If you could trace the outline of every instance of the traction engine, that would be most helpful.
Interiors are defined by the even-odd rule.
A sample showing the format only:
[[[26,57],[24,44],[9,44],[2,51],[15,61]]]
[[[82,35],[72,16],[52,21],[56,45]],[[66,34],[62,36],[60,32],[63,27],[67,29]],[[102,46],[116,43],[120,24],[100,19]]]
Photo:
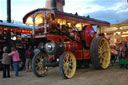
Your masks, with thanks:
[[[77,66],[89,66],[90,62],[97,69],[107,69],[110,63],[110,47],[108,42],[105,37],[101,36],[96,36],[96,34],[92,26],[94,25],[101,26],[109,26],[109,23],[105,21],[98,20],[91,18],[84,17],[68,13],[62,12],[55,10],[48,9],[42,8],[44,9],[37,9],[30,12],[24,16],[23,21],[25,24],[29,24],[33,25],[33,44],[37,46],[38,47],[37,52],[34,56],[32,62],[32,66],[33,72],[36,76],[41,77],[46,76],[49,67],[54,67],[59,66],[59,69],[62,76],[66,79],[72,78],[75,74]]]

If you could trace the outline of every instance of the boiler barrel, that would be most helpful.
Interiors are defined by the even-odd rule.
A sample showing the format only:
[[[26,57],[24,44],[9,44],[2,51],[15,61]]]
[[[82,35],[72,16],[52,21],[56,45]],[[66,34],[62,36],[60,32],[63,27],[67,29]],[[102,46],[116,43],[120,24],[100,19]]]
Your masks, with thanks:
[[[65,51],[71,51],[71,52],[75,50],[79,50],[83,48],[82,47],[81,43],[75,42],[64,42],[65,46]]]

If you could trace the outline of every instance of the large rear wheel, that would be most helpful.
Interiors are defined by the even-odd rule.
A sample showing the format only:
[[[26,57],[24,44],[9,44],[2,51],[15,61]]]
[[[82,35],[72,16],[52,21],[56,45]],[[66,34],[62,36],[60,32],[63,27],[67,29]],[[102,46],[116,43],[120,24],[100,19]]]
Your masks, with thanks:
[[[59,66],[60,72],[63,77],[63,78],[67,79],[71,78],[75,75],[76,69],[76,59],[73,53],[69,52],[64,52],[61,57],[60,59]]]
[[[107,69],[109,66],[111,57],[110,46],[106,38],[102,37],[96,37],[98,38],[94,38],[92,41],[90,49],[91,55],[91,61],[93,65],[96,69]]]
[[[32,69],[34,74],[38,77],[42,77],[46,76],[46,75],[48,71],[48,67],[44,66],[44,64],[47,60],[48,57],[47,54],[39,52],[40,53],[38,53],[33,57],[32,64]]]

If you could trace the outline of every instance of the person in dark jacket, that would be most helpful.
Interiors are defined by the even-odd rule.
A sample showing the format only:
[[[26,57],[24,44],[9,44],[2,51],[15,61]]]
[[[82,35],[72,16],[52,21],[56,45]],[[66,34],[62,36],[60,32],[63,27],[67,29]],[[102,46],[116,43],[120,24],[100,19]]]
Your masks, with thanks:
[[[32,61],[33,51],[31,46],[30,45],[28,49],[27,49],[25,54],[26,58],[26,66],[25,69],[26,67],[26,72],[31,71],[32,65]]]
[[[35,44],[33,52],[35,56],[39,51],[40,51]]]
[[[3,52],[2,58],[3,70],[3,78],[11,77],[10,76],[10,67],[11,61],[11,57],[9,57],[7,51],[8,51],[7,47],[4,47],[3,50],[4,54]]]

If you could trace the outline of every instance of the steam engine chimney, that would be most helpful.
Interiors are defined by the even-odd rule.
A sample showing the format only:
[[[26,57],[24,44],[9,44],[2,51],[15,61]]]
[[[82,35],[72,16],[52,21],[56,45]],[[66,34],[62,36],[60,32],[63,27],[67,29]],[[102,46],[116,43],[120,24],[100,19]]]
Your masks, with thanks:
[[[46,0],[46,8],[52,9],[60,11],[64,12],[63,11],[63,7],[65,4],[65,0]]]
[[[7,0],[7,22],[10,23],[11,23],[11,0]]]

